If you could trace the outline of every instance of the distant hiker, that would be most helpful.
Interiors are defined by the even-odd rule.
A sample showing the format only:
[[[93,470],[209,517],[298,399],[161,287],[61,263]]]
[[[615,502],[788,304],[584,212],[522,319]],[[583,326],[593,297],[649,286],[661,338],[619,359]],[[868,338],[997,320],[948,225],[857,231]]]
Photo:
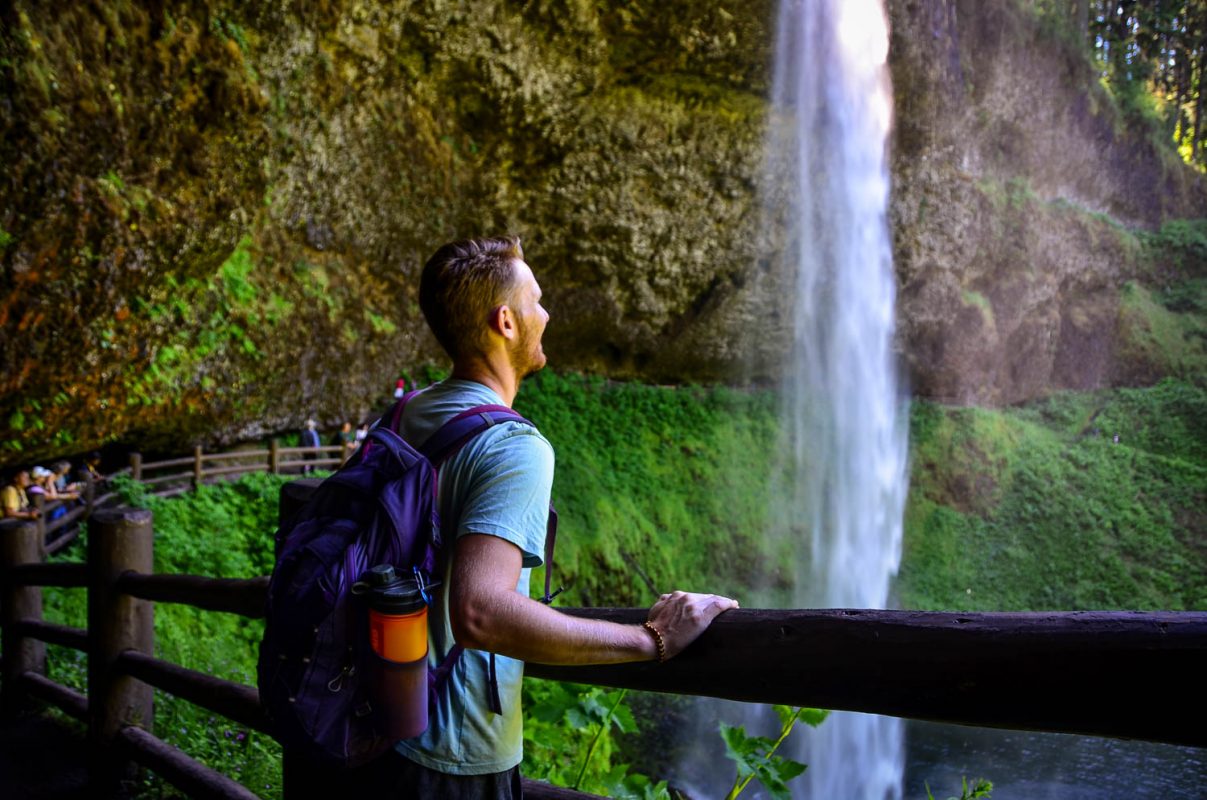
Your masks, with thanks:
[[[102,492],[106,486],[106,482],[100,471],[101,461],[100,452],[92,451],[84,458],[84,462],[77,472],[78,482],[84,484],[91,482],[94,496]]]
[[[23,469],[16,472],[13,476],[11,482],[7,483],[0,492],[0,504],[3,508],[4,518],[27,519],[36,519],[39,515],[38,511],[31,504],[26,490],[32,485],[30,473]]]
[[[433,706],[427,732],[398,743],[395,749],[365,767],[335,773],[293,774],[315,796],[388,796],[392,798],[520,798],[519,765],[522,753],[521,682],[525,663],[576,664],[664,661],[683,651],[721,612],[738,606],[734,600],[714,595],[677,592],[660,595],[643,625],[626,625],[565,615],[529,597],[529,574],[543,560],[554,469],[554,448],[534,427],[508,420],[487,428],[439,467],[438,502],[443,537],[454,547],[429,611],[428,667],[441,663],[456,643],[465,649]],[[397,431],[416,447],[457,414],[482,405],[511,406],[522,379],[547,363],[541,341],[549,316],[540,303],[541,291],[516,238],[464,240],[441,247],[423,268],[419,304],[438,341],[453,359],[452,377],[406,398]],[[490,653],[494,653],[498,695],[488,699]]]
[[[346,421],[342,425],[340,430],[333,439],[333,443],[340,446],[340,455],[341,461],[346,460],[352,453],[356,446],[356,434],[350,421]]]
[[[306,462],[317,460],[319,457],[317,450],[321,445],[320,437],[316,429],[316,422],[312,419],[307,420],[305,429],[301,432],[301,446],[305,448],[314,448],[314,452],[307,452],[302,455]],[[309,474],[314,471],[314,466],[310,464],[305,464],[302,469],[303,474]]]
[[[370,427],[368,423],[363,423],[357,430],[355,436],[355,444],[358,448],[362,444],[367,437]]]
[[[395,399],[400,399],[406,392],[406,379],[401,377],[396,382],[396,383],[393,395]]]
[[[52,473],[42,466],[33,466],[29,473],[32,480],[30,484],[26,489],[27,494],[31,497],[40,496],[46,499],[49,494],[47,488],[48,479],[54,476]]]
[[[53,485],[57,495],[61,496],[70,495],[77,495],[81,488],[78,482],[68,482],[68,476],[71,471],[71,465],[69,461],[62,460],[57,462],[51,467],[54,474],[54,481]]]

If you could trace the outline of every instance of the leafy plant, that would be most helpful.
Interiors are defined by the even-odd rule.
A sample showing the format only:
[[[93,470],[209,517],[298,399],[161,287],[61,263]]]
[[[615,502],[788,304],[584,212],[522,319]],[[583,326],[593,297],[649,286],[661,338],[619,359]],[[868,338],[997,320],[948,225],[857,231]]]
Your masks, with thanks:
[[[791,796],[786,783],[804,773],[806,765],[774,754],[799,722],[804,722],[812,727],[820,725],[828,715],[828,711],[809,708],[796,708],[776,704],[773,708],[781,723],[778,739],[747,735],[742,726],[730,726],[724,723],[720,724],[720,732],[726,746],[726,755],[737,764],[737,773],[733,784],[725,800],[734,800],[756,778],[776,800],[786,800]]]
[[[990,797],[993,785],[990,781],[982,778],[978,778],[973,781],[973,785],[970,787],[966,777],[962,779],[962,791],[959,797],[950,797],[946,800],[977,800]],[[928,800],[936,800],[931,792],[929,785],[926,785],[927,796]]]
[[[631,708],[624,702],[628,690],[615,690],[556,682],[527,679],[524,684],[524,703],[526,715],[524,773],[531,777],[580,790],[602,793],[610,797],[638,800],[655,800],[669,797],[665,781],[657,781],[633,772],[628,764],[613,764],[614,734],[632,734],[638,730]]]

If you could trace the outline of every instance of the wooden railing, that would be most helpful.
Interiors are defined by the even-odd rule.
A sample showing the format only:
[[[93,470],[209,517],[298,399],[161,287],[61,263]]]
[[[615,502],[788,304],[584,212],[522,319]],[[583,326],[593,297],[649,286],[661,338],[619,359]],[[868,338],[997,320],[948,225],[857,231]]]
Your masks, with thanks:
[[[35,521],[11,520],[0,524],[0,638],[3,650],[3,669],[0,675],[0,715],[11,717],[28,710],[35,701],[46,703],[87,724],[91,796],[110,796],[139,763],[155,772],[191,797],[254,799],[255,794],[231,778],[204,765],[153,735],[153,690],[158,688],[254,731],[272,734],[271,724],[260,705],[257,690],[154,657],[153,619],[155,603],[182,603],[206,610],[258,618],[264,617],[268,578],[229,579],[201,576],[152,574],[154,536],[151,511],[126,508],[96,508],[88,531],[86,564],[45,562],[47,552],[43,530]],[[84,630],[43,620],[41,588],[45,586],[82,587],[88,591],[88,626]],[[46,643],[83,651],[88,661],[86,694],[46,678]],[[592,796],[525,779],[525,794],[538,800],[588,798]],[[286,798],[306,798],[308,787],[294,785],[287,758],[282,772]],[[298,495],[283,491],[283,508],[291,510]],[[5,788],[0,775],[0,797]]]
[[[161,497],[176,496],[219,478],[231,478],[254,472],[268,472],[274,474],[296,474],[318,469],[334,469],[346,462],[357,446],[352,443],[314,447],[282,447],[273,439],[268,449],[230,451],[208,454],[198,445],[191,456],[148,462],[137,452],[130,453],[128,466],[100,480],[107,487],[114,476],[129,476],[149,487],[151,494]],[[38,493],[31,498],[33,506],[39,512],[35,522],[46,544],[47,554],[53,554],[72,543],[79,535],[79,523],[88,519],[96,509],[106,507],[119,499],[119,494],[110,490],[97,494],[97,484],[89,477],[84,480],[79,500],[61,499],[48,500]],[[52,512],[64,508],[66,513],[56,515]]]
[[[240,450],[217,453],[207,453],[198,445],[190,456],[152,462],[144,462],[140,453],[131,453],[129,474],[151,488],[158,496],[170,496],[183,493],[215,478],[226,478],[254,472],[268,472],[274,474],[294,474],[308,472],[313,469],[334,469],[343,464],[356,448],[350,443],[312,447],[282,447],[273,439],[268,449]]]
[[[1012,614],[839,610],[733,610],[721,616],[693,645],[669,663],[566,667],[528,664],[530,676],[662,692],[870,712],[954,723],[1134,738],[1205,747],[1207,735],[1200,722],[1207,707],[1201,684],[1207,672],[1207,613],[1115,612]],[[0,607],[4,653],[0,711],[12,715],[38,698],[88,723],[91,776],[98,794],[108,790],[137,763],[147,766],[188,794],[198,797],[251,798],[251,791],[153,737],[152,688],[159,688],[256,731],[272,732],[254,689],[154,658],[151,621],[155,602],[184,603],[213,611],[263,617],[267,578],[236,579],[151,574],[153,532],[150,511],[119,508],[97,510],[88,536],[88,564],[44,563],[45,550],[36,525],[24,521],[0,531]],[[90,594],[87,631],[42,621],[41,586],[85,586]],[[87,696],[45,678],[45,643],[83,650],[89,656]],[[306,478],[283,486],[279,513],[286,518],[310,495],[318,481]],[[632,623],[645,619],[643,609],[566,609],[567,613]],[[587,796],[526,780],[525,793],[534,798],[579,798]],[[283,771],[286,798],[305,796],[305,787],[292,786],[288,758]]]

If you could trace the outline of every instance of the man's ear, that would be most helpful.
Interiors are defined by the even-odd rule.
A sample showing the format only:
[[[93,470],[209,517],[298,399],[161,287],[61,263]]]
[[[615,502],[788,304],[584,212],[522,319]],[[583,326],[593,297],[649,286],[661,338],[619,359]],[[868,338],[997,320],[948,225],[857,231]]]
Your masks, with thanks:
[[[507,339],[514,339],[518,334],[514,312],[506,303],[493,309],[490,318],[490,326],[493,331]]]

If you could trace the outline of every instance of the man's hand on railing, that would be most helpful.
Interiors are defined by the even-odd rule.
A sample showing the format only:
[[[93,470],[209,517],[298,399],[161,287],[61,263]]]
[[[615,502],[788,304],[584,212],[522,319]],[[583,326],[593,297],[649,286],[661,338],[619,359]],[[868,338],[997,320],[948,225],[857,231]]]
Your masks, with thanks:
[[[740,607],[736,600],[718,595],[677,591],[661,595],[650,609],[647,619],[660,636],[665,649],[664,659],[670,659],[682,651],[704,632],[718,615],[727,610]]]

